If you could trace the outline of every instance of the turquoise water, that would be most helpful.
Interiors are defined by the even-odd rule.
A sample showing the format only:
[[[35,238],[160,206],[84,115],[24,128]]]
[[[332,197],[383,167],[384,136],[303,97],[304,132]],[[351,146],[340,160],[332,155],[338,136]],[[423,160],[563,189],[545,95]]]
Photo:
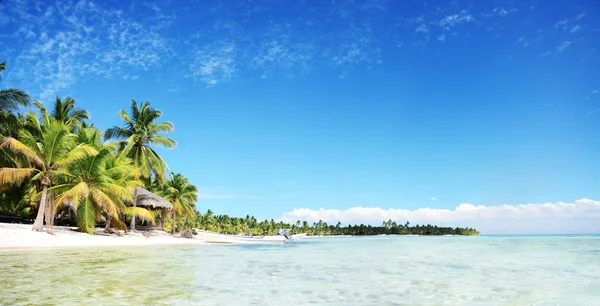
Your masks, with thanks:
[[[600,305],[600,236],[483,236],[478,237],[377,237],[306,239],[291,244],[274,246],[242,245],[176,246],[101,248],[0,252],[0,305],[50,304],[67,305],[299,305],[311,304],[332,305]]]

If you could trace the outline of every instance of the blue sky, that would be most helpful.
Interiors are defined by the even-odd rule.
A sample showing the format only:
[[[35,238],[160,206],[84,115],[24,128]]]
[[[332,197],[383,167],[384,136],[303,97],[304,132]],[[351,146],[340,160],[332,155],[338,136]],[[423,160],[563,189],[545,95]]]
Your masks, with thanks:
[[[441,224],[478,226],[493,232],[534,231],[532,223],[548,232],[599,232],[600,227],[591,220],[600,216],[600,158],[600,77],[600,4],[594,0],[560,1],[413,1],[164,1],[152,2],[102,1],[48,1],[4,0],[0,5],[0,55],[9,62],[2,85],[21,87],[46,105],[56,96],[73,96],[79,106],[90,110],[94,124],[103,129],[119,123],[116,112],[128,108],[131,99],[152,102],[176,128],[171,136],[179,143],[175,150],[160,150],[173,171],[185,173],[202,191],[198,209],[239,216],[253,214],[260,218],[317,219],[378,223],[388,217]],[[484,210],[470,216],[459,209],[464,202]],[[376,209],[374,215],[351,208]]]

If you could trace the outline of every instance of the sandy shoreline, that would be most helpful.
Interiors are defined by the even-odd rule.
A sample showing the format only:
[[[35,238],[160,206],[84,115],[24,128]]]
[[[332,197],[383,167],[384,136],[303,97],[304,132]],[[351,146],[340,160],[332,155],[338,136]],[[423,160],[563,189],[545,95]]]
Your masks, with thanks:
[[[54,227],[54,231],[55,235],[50,235],[45,232],[33,232],[31,229],[32,225],[0,223],[0,251],[11,250],[43,248],[97,247],[110,246],[140,246],[163,245],[196,245],[207,244],[199,238],[193,239],[178,238],[161,231],[151,231],[151,237],[146,237],[140,232],[123,234],[123,236],[110,236],[90,235],[78,232],[72,231],[70,227]]]

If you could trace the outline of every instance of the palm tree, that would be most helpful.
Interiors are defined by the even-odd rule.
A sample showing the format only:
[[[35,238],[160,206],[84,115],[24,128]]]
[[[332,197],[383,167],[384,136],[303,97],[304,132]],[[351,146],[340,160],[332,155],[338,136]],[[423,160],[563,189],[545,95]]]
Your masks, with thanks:
[[[15,136],[20,127],[20,118],[17,113],[19,106],[29,106],[31,102],[31,97],[21,89],[13,88],[0,90],[0,135],[5,136]],[[6,69],[6,62],[0,62],[0,73]],[[0,79],[1,81],[1,74]]]
[[[73,127],[84,123],[85,121],[90,119],[90,115],[86,110],[75,107],[75,101],[72,97],[68,97],[62,100],[57,96],[55,100],[55,103],[51,113],[48,113],[47,109],[40,103],[36,101],[32,103],[40,110],[43,118],[47,118],[51,117],[58,121],[63,122]]]
[[[172,173],[170,178],[165,183],[162,190],[159,191],[159,195],[168,200],[173,206],[172,212],[173,220],[173,225],[171,231],[173,235],[176,231],[176,218],[177,214],[184,216],[194,216],[195,214],[194,206],[197,200],[197,195],[198,191],[196,187],[189,183],[188,179],[181,174],[174,174]]]
[[[68,166],[66,173],[56,176],[59,184],[50,188],[56,195],[55,206],[70,204],[77,207],[77,224],[80,231],[92,234],[97,221],[101,221],[103,211],[106,215],[107,231],[110,226],[111,222],[121,228],[125,228],[124,224],[119,218],[119,214],[123,213],[127,215],[135,214],[153,223],[154,215],[142,207],[125,207],[125,201],[133,202],[133,188],[142,185],[141,181],[135,179],[135,169],[130,159],[121,155],[114,155],[115,146],[111,144],[100,144],[101,132],[95,128],[89,127],[78,130],[78,140],[93,147],[99,152],[95,155],[75,161]]]
[[[138,106],[136,101],[132,99],[131,108],[131,116],[122,110],[118,113],[124,123],[124,127],[119,127],[115,126],[107,130],[104,135],[106,139],[116,138],[117,139],[122,139],[120,143],[122,151],[133,160],[135,166],[140,168],[141,172],[141,177],[144,181],[146,186],[149,186],[152,179],[152,173],[159,182],[164,181],[165,173],[165,169],[169,170],[166,163],[163,159],[151,146],[158,146],[168,148],[174,148],[176,145],[175,141],[160,134],[161,132],[173,132],[173,126],[171,122],[154,123],[162,114],[160,110],[155,109],[150,106],[150,102],[145,102]]]
[[[15,184],[20,184],[27,178],[39,181],[42,188],[41,197],[37,215],[32,230],[40,232],[43,228],[43,221],[48,189],[51,185],[53,176],[64,174],[67,166],[71,163],[98,153],[94,148],[86,144],[76,144],[75,135],[71,133],[67,125],[58,121],[52,120],[46,125],[37,125],[38,129],[36,137],[28,129],[22,129],[19,134],[19,140],[11,137],[5,137],[0,144],[0,148],[6,148],[25,158],[29,164],[22,164],[17,167],[10,167],[0,168],[0,185]],[[47,215],[47,223],[52,220]]]
[[[26,93],[22,90],[17,88],[9,88],[7,89],[0,90],[0,112],[4,112],[13,113],[17,111],[19,106],[28,106],[31,101],[31,97]],[[0,73],[6,69],[6,61],[0,63]]]

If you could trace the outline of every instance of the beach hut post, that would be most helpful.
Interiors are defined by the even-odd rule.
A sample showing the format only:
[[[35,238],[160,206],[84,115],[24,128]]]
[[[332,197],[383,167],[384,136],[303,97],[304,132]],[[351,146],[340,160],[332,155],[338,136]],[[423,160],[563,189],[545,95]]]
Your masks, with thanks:
[[[133,213],[131,217],[130,230],[130,231],[135,232],[135,213]],[[138,188],[135,188],[134,191],[134,196],[133,207],[136,207],[137,201],[137,192]]]

